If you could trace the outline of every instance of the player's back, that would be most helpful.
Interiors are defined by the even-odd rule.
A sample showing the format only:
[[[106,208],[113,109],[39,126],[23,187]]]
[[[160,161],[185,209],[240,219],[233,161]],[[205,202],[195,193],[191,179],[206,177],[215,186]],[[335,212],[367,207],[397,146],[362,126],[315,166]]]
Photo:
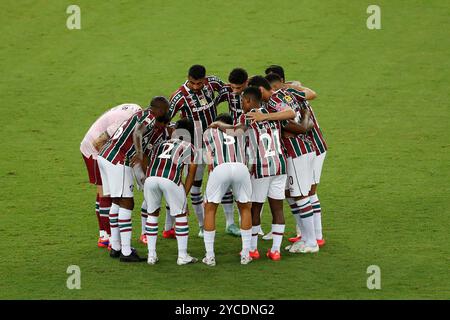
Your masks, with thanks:
[[[278,175],[286,173],[286,159],[281,144],[281,125],[279,121],[260,121],[260,122],[245,120],[245,115],[241,115],[241,123],[245,123],[249,129],[247,130],[249,149],[249,162],[253,167],[253,172],[256,178],[259,178]],[[264,113],[269,113],[268,109],[262,108],[250,110],[250,112],[258,111]]]
[[[91,126],[85,136],[81,144],[80,150],[84,153],[97,153],[92,144],[102,133],[107,132],[109,136],[112,136],[117,129],[122,123],[128,119],[135,113],[142,110],[142,109],[139,105],[130,103],[125,103],[112,108],[103,113]]]
[[[239,133],[235,135],[228,134],[216,128],[208,128],[203,135],[203,140],[207,151],[210,156],[209,163],[214,168],[221,164],[226,163],[235,162],[246,163],[246,136],[244,132]]]
[[[145,109],[135,113],[118,128],[99,153],[101,156],[114,164],[120,163],[128,165],[131,158],[135,155],[136,151],[133,141],[133,133],[137,125],[145,124],[146,129],[142,136],[143,145],[143,149],[145,149],[149,136],[152,132],[153,127],[156,119],[151,113],[150,109]]]
[[[165,141],[162,141],[153,147],[150,156],[149,165],[147,171],[147,177],[154,176],[166,178],[180,185],[184,166],[194,161],[194,149],[191,143],[175,138]]]

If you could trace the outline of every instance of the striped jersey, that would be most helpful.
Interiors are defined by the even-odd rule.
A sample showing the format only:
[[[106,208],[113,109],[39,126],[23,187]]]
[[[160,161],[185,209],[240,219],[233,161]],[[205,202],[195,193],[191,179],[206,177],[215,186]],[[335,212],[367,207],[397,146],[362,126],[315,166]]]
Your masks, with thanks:
[[[144,153],[148,156],[150,156],[151,149],[160,142],[163,141],[168,140],[169,136],[169,133],[166,126],[160,126],[156,123],[150,135],[149,134],[148,142],[146,148],[145,150],[144,148]]]
[[[184,166],[194,162],[194,148],[192,144],[188,142],[176,138],[165,141],[161,141],[151,149],[149,165],[146,174],[148,178],[151,176],[162,177],[168,179],[179,185],[181,182]]]
[[[216,98],[216,106],[223,102],[227,102],[229,107],[229,111],[232,116],[233,120],[233,124],[237,124],[239,120],[239,118],[243,112],[242,107],[242,98],[241,94],[236,93],[235,94],[230,86],[231,85],[227,85],[223,86],[219,93],[219,94]]]
[[[300,92],[297,90],[291,88],[286,90],[291,93],[294,97],[300,103],[311,112],[311,118],[315,126],[306,134],[312,142],[315,148],[316,154],[319,155],[325,152],[328,148],[318,123],[317,119],[311,106],[308,101],[304,99],[304,96],[297,94]]]
[[[253,122],[245,118],[245,114],[242,114],[238,122],[247,126],[248,148],[248,162],[252,167],[252,173],[257,179],[260,178],[279,175],[286,174],[286,159],[282,148],[281,139],[281,125],[279,121],[269,121]],[[256,110],[267,114],[269,111],[263,107]],[[257,111],[254,109],[249,112]]]
[[[142,141],[143,145],[141,149],[145,150],[147,146],[149,138],[153,130],[155,118],[151,113],[149,109],[139,111],[134,114],[118,128],[102,149],[99,154],[101,156],[113,164],[121,163],[120,164],[128,165],[132,157],[137,153],[133,142],[133,133],[136,127],[142,124],[145,124],[145,130],[142,137]]]
[[[194,122],[196,129],[200,123],[202,134],[214,120],[217,114],[217,110],[215,102],[215,92],[218,93],[225,84],[218,78],[214,76],[208,76],[203,87],[199,93],[196,93],[190,90],[187,85],[187,81],[173,94],[170,100],[169,112],[171,119],[181,110],[181,117],[190,119]]]
[[[280,89],[273,94],[269,100],[268,105],[269,111],[273,112],[277,112],[286,108],[289,107],[294,110],[296,114],[295,121],[299,123],[301,120],[301,115],[300,111],[303,105],[297,102],[304,98],[304,93],[296,90],[297,98],[292,93],[285,89]],[[305,154],[315,151],[313,144],[306,134],[300,134],[293,137],[283,137],[282,141],[288,157],[296,158]],[[288,121],[283,121],[283,127],[287,125]]]
[[[223,163],[235,162],[246,163],[246,136],[243,131],[241,135],[231,136],[218,129],[210,128],[205,131],[203,137],[203,141],[207,151],[211,156],[211,164],[213,169],[217,166]]]

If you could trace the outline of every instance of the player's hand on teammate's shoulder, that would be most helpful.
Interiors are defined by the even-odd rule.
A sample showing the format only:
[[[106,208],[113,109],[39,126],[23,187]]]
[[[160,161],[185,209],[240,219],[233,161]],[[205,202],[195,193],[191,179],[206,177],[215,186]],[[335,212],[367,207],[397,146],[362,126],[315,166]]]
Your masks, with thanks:
[[[267,115],[259,111],[258,111],[253,110],[247,113],[246,114],[246,118],[250,120],[258,122],[266,120]]]

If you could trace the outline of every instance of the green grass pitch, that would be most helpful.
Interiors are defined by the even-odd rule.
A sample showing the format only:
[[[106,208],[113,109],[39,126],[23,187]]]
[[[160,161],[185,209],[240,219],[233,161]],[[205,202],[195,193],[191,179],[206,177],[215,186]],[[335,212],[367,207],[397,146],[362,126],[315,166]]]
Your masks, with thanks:
[[[450,82],[449,3],[445,1],[287,1],[87,1],[4,1],[0,1],[0,78],[2,154],[0,158],[0,239],[2,258],[0,264],[0,299],[377,299],[450,299],[449,247],[450,205]],[[239,265],[240,240],[224,234],[224,213],[218,212],[216,251],[218,266],[209,269],[201,263],[180,267],[176,265],[176,241],[158,238],[160,264],[155,266],[122,264],[109,258],[104,250],[96,247],[97,225],[94,213],[95,188],[88,184],[86,170],[79,151],[79,144],[92,122],[108,108],[124,102],[134,102],[145,106],[153,95],[170,95],[185,79],[188,67],[195,63],[205,64],[208,72],[226,79],[232,67],[243,66],[252,74],[260,73],[271,63],[283,64],[289,79],[297,79],[317,91],[319,98],[312,102],[329,145],[319,192],[323,210],[324,234],[328,243],[318,254],[303,256],[284,254],[282,261],[275,263],[264,258],[247,266]],[[200,259],[204,253],[203,241],[197,237],[198,228],[193,213],[190,220],[189,252]],[[72,3],[81,7],[81,30],[68,30],[66,9]],[[366,9],[372,3],[381,7],[381,30],[368,30]],[[81,290],[69,290],[66,286],[68,265],[78,265],[81,269]],[[366,286],[369,265],[378,265],[381,270],[381,290],[369,290]],[[133,245],[144,254],[146,249],[137,242],[140,223],[138,209],[143,194],[137,193],[134,220]],[[293,219],[286,204],[287,233],[290,237],[295,229]],[[263,229],[268,232],[271,219],[267,207],[263,217]],[[261,253],[268,249],[269,243],[260,240]]]

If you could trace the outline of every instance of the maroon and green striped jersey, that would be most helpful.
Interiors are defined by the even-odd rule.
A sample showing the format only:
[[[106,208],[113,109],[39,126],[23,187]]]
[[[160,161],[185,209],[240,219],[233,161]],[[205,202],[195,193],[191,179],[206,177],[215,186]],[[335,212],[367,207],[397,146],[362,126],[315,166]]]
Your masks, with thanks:
[[[211,156],[211,164],[213,169],[217,166],[223,163],[238,162],[246,164],[246,136],[243,131],[242,134],[233,136],[228,134],[218,129],[210,128],[205,131],[203,137],[203,141],[207,151]]]
[[[311,113],[311,118],[315,126],[306,134],[312,142],[315,148],[316,154],[319,155],[325,152],[328,148],[318,123],[317,119],[311,106],[307,100],[305,100],[303,93],[293,88],[290,88],[286,91],[290,92],[297,101],[299,103],[304,107],[308,109]]]
[[[219,94],[216,98],[216,106],[223,102],[227,102],[229,107],[229,111],[233,119],[233,124],[237,124],[239,120],[239,118],[243,112],[242,107],[242,98],[241,94],[235,93],[233,91],[229,84],[223,86],[219,93]]]
[[[153,147],[151,151],[149,164],[146,175],[148,177],[152,176],[161,177],[168,179],[179,185],[181,182],[184,166],[187,164],[193,163],[195,154],[193,145],[190,143],[176,138],[165,141],[162,141]]]
[[[143,153],[149,157],[150,155],[151,149],[160,142],[163,141],[168,140],[169,136],[169,133],[166,126],[160,126],[156,124],[153,129],[148,139],[148,142],[146,148]]]
[[[301,119],[301,115],[300,111],[303,106],[298,102],[301,98],[299,97],[304,97],[304,93],[296,90],[298,97],[295,97],[291,92],[286,89],[280,89],[273,94],[269,100],[268,105],[269,111],[273,112],[277,112],[284,109],[288,107],[295,111],[296,115],[294,121],[300,123]],[[283,145],[286,151],[287,156],[294,158],[296,158],[305,154],[315,151],[314,146],[309,137],[305,134],[300,134],[293,137],[283,137],[282,139]],[[283,122],[283,127],[289,122]]]
[[[265,121],[257,122],[246,119],[245,114],[242,114],[239,119],[239,123],[247,126],[246,134],[248,138],[248,162],[252,167],[252,174],[254,174],[255,178],[260,178],[279,175],[286,174],[286,159],[282,148],[281,139],[281,125],[279,121]],[[262,108],[252,110],[249,112],[259,111],[263,113],[269,113],[268,109]]]
[[[181,118],[187,118],[193,121],[197,131],[200,125],[201,132],[203,133],[214,120],[217,114],[217,110],[215,102],[215,92],[218,93],[225,84],[220,79],[214,76],[208,76],[203,87],[199,93],[196,93],[189,89],[187,85],[187,81],[173,94],[170,100],[169,112],[171,119],[181,110]]]
[[[119,164],[129,165],[129,162],[136,153],[136,149],[133,142],[133,133],[136,127],[142,124],[145,124],[145,130],[142,136],[142,149],[145,150],[149,141],[149,137],[152,133],[155,122],[155,118],[151,113],[149,108],[145,110],[139,111],[134,114],[118,128],[102,149],[98,155],[101,156],[113,164],[121,163]]]

